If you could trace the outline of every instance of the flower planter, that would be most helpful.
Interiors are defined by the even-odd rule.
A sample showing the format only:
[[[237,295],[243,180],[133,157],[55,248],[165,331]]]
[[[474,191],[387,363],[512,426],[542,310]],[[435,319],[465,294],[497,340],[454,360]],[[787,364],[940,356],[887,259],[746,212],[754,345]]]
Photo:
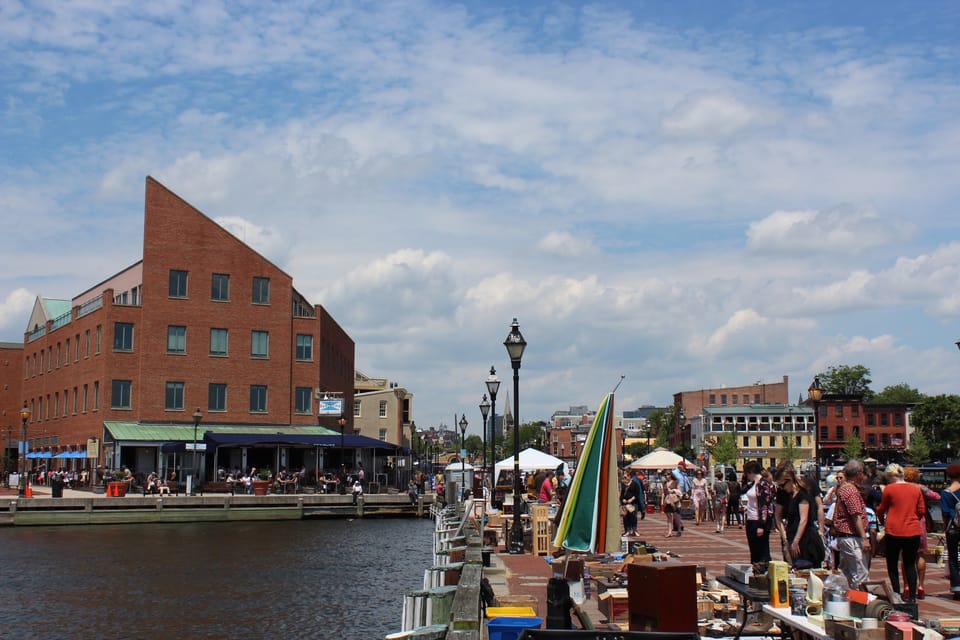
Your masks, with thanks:
[[[112,497],[124,497],[126,494],[129,487],[129,483],[125,481],[120,482],[109,482],[107,485],[106,495]]]
[[[268,480],[253,480],[253,491],[254,495],[258,495],[263,496],[268,495],[268,493],[272,483]]]

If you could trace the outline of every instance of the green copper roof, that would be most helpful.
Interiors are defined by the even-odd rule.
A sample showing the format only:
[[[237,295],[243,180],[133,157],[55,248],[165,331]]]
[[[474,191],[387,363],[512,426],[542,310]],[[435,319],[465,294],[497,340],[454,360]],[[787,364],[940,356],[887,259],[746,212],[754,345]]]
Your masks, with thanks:
[[[43,307],[48,319],[53,320],[71,311],[71,301],[69,300],[52,299],[48,298],[42,298],[41,300]]]
[[[194,437],[194,426],[187,424],[161,424],[109,421],[103,423],[115,440],[130,441],[173,442],[185,442],[192,441]],[[243,433],[269,435],[278,433],[296,435],[340,435],[337,431],[318,426],[281,425],[275,426],[223,425],[205,425],[201,423],[197,431],[199,439],[205,432],[220,433]]]

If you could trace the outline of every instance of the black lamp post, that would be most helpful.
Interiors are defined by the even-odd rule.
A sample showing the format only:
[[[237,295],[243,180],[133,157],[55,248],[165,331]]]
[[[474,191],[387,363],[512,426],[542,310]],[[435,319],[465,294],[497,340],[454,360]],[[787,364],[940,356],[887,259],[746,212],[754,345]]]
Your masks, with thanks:
[[[199,479],[199,474],[197,468],[197,446],[198,428],[203,416],[203,415],[198,407],[193,415],[194,423],[192,465],[191,463],[192,474],[190,480],[190,495],[196,495],[196,483]]]
[[[466,455],[465,442],[465,433],[468,423],[464,413],[459,421],[459,425],[461,432],[461,475],[460,492],[461,500],[463,500],[466,494],[465,481],[465,459]]]
[[[26,459],[27,441],[27,423],[31,413],[25,401],[20,413],[22,425],[22,435],[20,451],[18,453],[19,469],[18,498],[24,498],[26,489],[26,467],[25,463]]]
[[[814,422],[814,443],[815,465],[817,483],[819,484],[821,480],[820,475],[820,430],[818,402],[822,399],[824,391],[818,375],[816,375],[808,390],[808,399],[812,401],[815,419]]]
[[[486,451],[487,423],[487,418],[489,414],[490,403],[485,393],[479,406],[481,412],[482,418],[483,441],[482,444],[482,464],[481,479],[483,479],[486,471],[487,462]]]
[[[496,480],[495,476],[496,452],[495,444],[496,440],[495,434],[496,426],[496,398],[500,384],[500,380],[496,374],[495,368],[491,366],[489,375],[485,382],[490,398],[490,442],[491,486],[495,486]]]
[[[415,445],[416,441],[415,439],[417,434],[415,421],[411,421],[410,426],[411,431],[410,454],[410,468],[411,478],[416,482],[414,474],[414,462],[416,459],[416,449]]]
[[[518,320],[514,318],[511,326],[511,330],[504,342],[510,358],[513,371],[514,401],[514,424],[513,428],[514,462],[514,478],[513,519],[510,550],[511,554],[524,554],[523,529],[521,519],[521,495],[519,453],[520,442],[519,433],[520,426],[519,401],[519,371],[523,354],[527,344],[520,331]]]

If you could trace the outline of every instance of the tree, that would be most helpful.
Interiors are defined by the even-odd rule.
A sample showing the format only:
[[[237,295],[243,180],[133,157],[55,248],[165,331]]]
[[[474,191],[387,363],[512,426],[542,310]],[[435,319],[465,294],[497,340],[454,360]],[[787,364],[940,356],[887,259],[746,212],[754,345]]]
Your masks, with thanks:
[[[928,397],[914,407],[911,420],[915,428],[914,438],[917,432],[921,432],[929,441],[932,455],[942,458],[947,457],[948,451],[947,444],[957,442],[960,431],[960,395],[942,395]]]
[[[659,410],[655,410],[649,414],[647,420],[650,437],[654,439],[656,447],[669,447],[669,436],[671,425],[676,424],[676,417],[671,418],[673,411],[666,412]]]
[[[846,460],[861,459],[863,454],[863,443],[857,434],[852,433],[847,438],[843,449],[843,453]]]
[[[851,395],[861,395],[864,402],[870,402],[875,393],[868,387],[872,381],[870,377],[870,370],[862,365],[841,365],[839,366],[832,366],[825,372],[818,374],[825,393]]]
[[[739,451],[734,432],[724,432],[714,438],[705,441],[705,448],[709,452],[715,466],[716,465],[734,465],[739,457]]]
[[[471,434],[465,438],[465,447],[468,453],[468,456],[475,459],[482,456],[483,450],[483,441],[479,435]]]
[[[910,445],[906,452],[907,459],[914,465],[920,465],[930,461],[931,448],[929,440],[922,431],[916,430],[911,437],[910,441]]]
[[[635,459],[644,456],[652,450],[652,446],[645,442],[635,442],[628,445],[626,449],[626,454]]]
[[[790,431],[782,433],[783,445],[780,450],[781,460],[788,460],[791,462],[795,462],[799,456],[799,452],[796,443],[796,436],[794,432]]]
[[[907,383],[901,383],[894,385],[885,387],[883,390],[875,395],[872,402],[877,403],[918,403],[924,400],[926,396],[918,390],[909,386]]]

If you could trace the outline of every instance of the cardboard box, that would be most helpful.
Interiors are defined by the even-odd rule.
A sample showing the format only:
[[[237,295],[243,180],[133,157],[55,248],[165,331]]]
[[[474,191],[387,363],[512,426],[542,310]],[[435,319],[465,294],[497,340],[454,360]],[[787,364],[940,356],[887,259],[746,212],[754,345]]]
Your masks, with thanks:
[[[885,628],[864,629],[860,628],[858,624],[853,621],[844,621],[834,620],[832,626],[832,631],[826,630],[833,635],[834,640],[885,640],[886,632]]]
[[[698,598],[697,602],[698,614],[698,620],[708,620],[713,618],[714,614],[714,601],[708,598]]]

